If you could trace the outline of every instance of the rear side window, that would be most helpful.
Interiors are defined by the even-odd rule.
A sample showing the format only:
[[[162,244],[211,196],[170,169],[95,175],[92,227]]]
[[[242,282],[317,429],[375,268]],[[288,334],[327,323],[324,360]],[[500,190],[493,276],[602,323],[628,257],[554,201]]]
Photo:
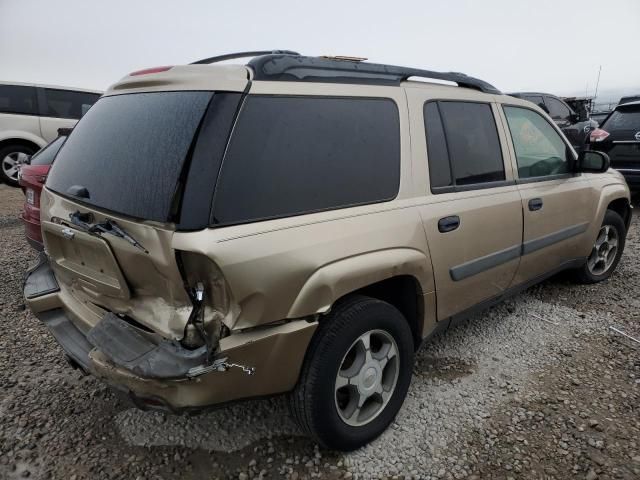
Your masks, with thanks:
[[[606,130],[623,130],[628,129],[640,131],[640,105],[634,109],[629,108],[617,110],[615,110],[603,125],[602,128]]]
[[[223,163],[214,201],[214,223],[221,224],[239,223],[392,200],[398,194],[400,175],[400,134],[398,110],[394,102],[388,99],[274,96],[248,96],[238,120]]]
[[[35,87],[6,85],[0,85],[0,113],[7,113],[37,115],[36,91]]]
[[[46,102],[43,114],[52,117],[74,119],[80,119],[98,99],[101,95],[92,93],[62,90],[52,89],[45,89],[45,94]]]
[[[427,102],[424,109],[431,185],[432,189],[445,189],[468,186],[505,180],[505,174],[502,154],[497,130],[490,104],[467,102],[447,101]]]
[[[31,165],[51,165],[53,162],[62,145],[67,138],[62,136],[56,139],[49,144],[41,150],[36,153],[31,159],[29,163]]]

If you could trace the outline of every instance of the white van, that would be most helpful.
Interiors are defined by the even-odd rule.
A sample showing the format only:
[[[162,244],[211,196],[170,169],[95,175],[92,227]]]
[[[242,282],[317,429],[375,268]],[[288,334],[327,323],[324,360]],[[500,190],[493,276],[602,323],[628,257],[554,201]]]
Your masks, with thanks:
[[[77,121],[97,100],[102,93],[98,91],[39,85],[0,82],[0,180],[12,186],[18,186],[18,164],[57,137],[58,128],[73,127]]]

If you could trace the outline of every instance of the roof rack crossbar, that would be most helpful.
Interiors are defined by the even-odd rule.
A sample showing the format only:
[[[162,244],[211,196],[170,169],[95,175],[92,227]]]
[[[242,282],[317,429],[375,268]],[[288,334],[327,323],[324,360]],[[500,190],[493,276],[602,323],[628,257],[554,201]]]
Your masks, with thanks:
[[[270,53],[252,58],[247,65],[252,69],[256,80],[307,81],[342,83],[356,83],[387,84],[396,85],[412,77],[416,77],[454,82],[461,87],[476,89],[486,93],[495,94],[502,94],[497,88],[485,81],[456,72],[439,72],[398,66],[361,62],[354,62],[318,57],[309,57],[285,52],[281,53]]]
[[[274,55],[278,54],[295,55],[301,55],[298,53],[293,51],[285,50],[268,50],[266,51],[249,51],[220,55],[199,60],[191,63],[192,64],[210,64],[233,59],[253,57],[265,55]]]

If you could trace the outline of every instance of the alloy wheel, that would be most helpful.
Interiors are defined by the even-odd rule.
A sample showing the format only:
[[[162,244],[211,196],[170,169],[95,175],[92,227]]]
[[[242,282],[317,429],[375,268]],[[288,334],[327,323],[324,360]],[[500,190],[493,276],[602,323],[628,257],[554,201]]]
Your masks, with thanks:
[[[2,159],[2,163],[1,167],[3,172],[6,176],[12,180],[17,181],[18,179],[18,174],[19,166],[27,160],[28,156],[26,153],[20,152],[12,152],[7,155]]]
[[[382,412],[389,402],[395,390],[399,374],[399,367],[398,348],[395,340],[390,334],[383,330],[371,330],[358,337],[348,350],[341,363],[335,382],[335,401],[338,413],[341,419],[350,426],[361,426],[370,422]]]
[[[613,264],[617,253],[619,236],[616,228],[610,225],[604,225],[600,230],[597,238],[595,242],[591,253],[587,261],[587,267],[592,274],[600,276],[607,272]]]

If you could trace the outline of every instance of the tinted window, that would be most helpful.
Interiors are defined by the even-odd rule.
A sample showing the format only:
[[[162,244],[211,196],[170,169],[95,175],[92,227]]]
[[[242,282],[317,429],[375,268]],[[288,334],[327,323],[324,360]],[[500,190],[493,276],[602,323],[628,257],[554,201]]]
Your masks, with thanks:
[[[615,110],[602,127],[605,130],[613,131],[616,130],[624,130],[628,129],[640,131],[640,105],[635,109],[629,109]]]
[[[563,103],[557,99],[552,97],[545,97],[545,102],[547,106],[549,111],[549,115],[554,119],[567,119],[571,112],[569,108]]]
[[[71,186],[82,186],[88,190],[90,197],[81,201],[109,210],[138,218],[161,221],[168,221],[180,174],[195,132],[211,97],[212,92],[158,92],[109,96],[100,99],[78,123],[60,151],[47,182],[48,187],[64,195]]]
[[[507,120],[516,155],[519,177],[526,178],[562,174],[570,171],[570,156],[567,146],[561,137],[545,118],[532,110],[517,107],[505,106],[504,110]]]
[[[101,96],[97,94],[63,90],[45,89],[46,102],[44,115],[52,117],[75,119],[80,119],[97,100]]]
[[[533,103],[541,108],[546,111],[548,110],[548,109],[545,104],[542,96],[528,96],[530,95],[522,97],[524,98],[524,99]]]
[[[18,86],[4,85],[0,85],[0,112],[5,113],[30,114],[37,114],[36,91],[34,87]]]
[[[51,165],[55,158],[62,145],[66,139],[66,137],[59,137],[53,141],[45,147],[36,153],[31,159],[29,163],[31,165]]]
[[[424,108],[424,117],[427,142],[427,148],[430,182],[433,188],[451,186],[452,182],[448,151],[446,143],[446,139],[437,102],[427,102]]]
[[[400,166],[400,139],[398,110],[394,102],[385,99],[249,96],[246,101],[237,123],[223,164],[214,202],[214,222],[219,223],[235,223],[389,200],[395,197],[399,189]]]
[[[488,104],[467,102],[442,101],[438,104],[444,128],[453,178],[455,185],[466,185],[504,180],[505,176],[503,161],[496,125],[491,108]]]

